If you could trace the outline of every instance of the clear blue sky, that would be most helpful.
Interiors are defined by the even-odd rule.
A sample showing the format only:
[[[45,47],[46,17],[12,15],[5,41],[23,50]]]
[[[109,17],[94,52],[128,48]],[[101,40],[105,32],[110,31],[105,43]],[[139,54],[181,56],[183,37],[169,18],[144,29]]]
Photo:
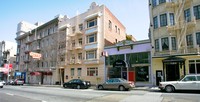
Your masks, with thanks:
[[[148,5],[148,0],[0,0],[0,40],[5,40],[15,42],[16,35],[17,25],[20,21],[25,21],[29,22],[33,24],[38,21],[41,22],[48,22],[48,21],[53,19],[57,14],[67,15],[70,17],[72,17],[76,15],[77,10],[81,13],[86,12],[92,2],[95,2],[100,5],[105,4],[111,11],[121,22],[126,28],[126,33],[131,34],[138,40],[148,39],[149,18]]]

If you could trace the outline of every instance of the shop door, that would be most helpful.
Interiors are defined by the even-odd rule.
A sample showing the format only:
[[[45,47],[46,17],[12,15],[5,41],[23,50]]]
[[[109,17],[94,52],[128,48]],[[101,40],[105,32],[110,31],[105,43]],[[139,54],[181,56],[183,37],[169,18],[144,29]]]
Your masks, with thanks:
[[[122,72],[122,78],[127,80],[127,72]]]
[[[175,81],[180,79],[180,76],[178,64],[168,64],[170,65],[166,65],[166,81]]]
[[[163,81],[162,80],[162,76],[163,78],[162,74],[162,70],[156,70],[156,85],[159,86],[159,82]]]
[[[130,71],[128,74],[130,75],[128,75],[129,77],[129,81],[131,81],[135,82],[135,72],[134,71]]]

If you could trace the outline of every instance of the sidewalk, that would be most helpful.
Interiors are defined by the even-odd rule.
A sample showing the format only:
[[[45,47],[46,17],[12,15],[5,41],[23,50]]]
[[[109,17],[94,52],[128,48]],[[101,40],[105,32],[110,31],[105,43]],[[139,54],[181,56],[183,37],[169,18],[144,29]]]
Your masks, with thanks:
[[[157,91],[160,89],[158,87],[154,87],[144,86],[137,86],[139,87],[135,87],[131,90],[137,90],[150,91]],[[32,84],[24,84],[24,86],[32,86],[45,87],[64,87],[61,85],[46,85]],[[92,89],[96,89],[96,87],[97,86],[93,85],[89,88]]]

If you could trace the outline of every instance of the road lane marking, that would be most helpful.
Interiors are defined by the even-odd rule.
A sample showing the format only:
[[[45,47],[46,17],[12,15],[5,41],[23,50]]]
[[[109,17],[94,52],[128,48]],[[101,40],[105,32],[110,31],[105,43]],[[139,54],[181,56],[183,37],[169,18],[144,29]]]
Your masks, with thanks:
[[[8,93],[6,93],[7,95],[14,96],[14,94]]]
[[[42,100],[42,102],[48,102],[43,100]]]

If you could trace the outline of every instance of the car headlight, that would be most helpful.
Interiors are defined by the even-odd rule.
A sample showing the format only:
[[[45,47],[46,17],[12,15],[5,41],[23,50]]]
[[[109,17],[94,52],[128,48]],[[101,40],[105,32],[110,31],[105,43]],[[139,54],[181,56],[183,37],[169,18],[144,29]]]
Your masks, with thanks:
[[[84,85],[86,85],[86,82],[83,82]]]

